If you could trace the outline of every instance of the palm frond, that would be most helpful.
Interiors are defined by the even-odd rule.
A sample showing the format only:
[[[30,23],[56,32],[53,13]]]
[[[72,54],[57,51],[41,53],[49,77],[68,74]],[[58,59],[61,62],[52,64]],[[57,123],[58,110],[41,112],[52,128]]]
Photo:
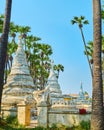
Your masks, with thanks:
[[[76,23],[76,21],[75,20],[71,20],[71,23],[72,25]]]
[[[74,16],[74,19],[76,22],[79,18],[76,16]]]
[[[84,16],[80,16],[80,19],[83,20],[86,18]]]
[[[89,24],[88,20],[86,20],[82,23],[86,24]]]

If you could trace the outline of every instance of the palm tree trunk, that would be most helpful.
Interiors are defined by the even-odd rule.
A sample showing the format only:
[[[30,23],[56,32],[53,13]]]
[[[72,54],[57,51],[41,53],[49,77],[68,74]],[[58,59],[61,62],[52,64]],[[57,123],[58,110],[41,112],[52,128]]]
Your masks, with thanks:
[[[93,57],[94,62],[93,73],[93,83],[92,100],[92,108],[91,125],[91,130],[104,130],[104,113],[103,108],[104,110],[103,105],[103,92],[102,77],[102,73],[101,56],[101,48],[102,44],[100,43],[102,43],[101,36],[102,32],[101,34],[101,1],[99,0],[93,0],[93,17],[94,33],[94,46],[93,44],[94,48]]]
[[[6,84],[7,76],[7,67],[8,59],[6,59],[5,66],[5,70],[4,75],[5,79],[4,80],[4,84]]]
[[[4,81],[4,73],[5,65],[6,57],[7,47],[8,39],[9,27],[11,15],[11,12],[12,0],[6,0],[6,1],[5,16],[3,28],[3,32],[2,37],[0,43],[0,114],[1,112],[1,105],[2,93]]]
[[[93,79],[93,73],[92,68],[90,62],[89,57],[87,53],[86,43],[85,40],[83,32],[81,27],[79,27],[81,32],[82,38],[84,45],[87,58],[90,69],[91,75]]]

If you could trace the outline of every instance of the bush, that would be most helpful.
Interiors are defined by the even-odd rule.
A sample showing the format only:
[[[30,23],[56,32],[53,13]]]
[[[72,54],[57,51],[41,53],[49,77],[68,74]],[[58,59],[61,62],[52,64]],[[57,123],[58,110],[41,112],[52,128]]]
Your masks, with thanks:
[[[18,121],[16,116],[7,116],[6,118],[6,122],[11,125],[18,126]]]
[[[5,120],[1,119],[0,120],[0,126],[6,126],[7,124]]]
[[[90,121],[81,121],[80,124],[81,128],[83,128],[85,130],[90,130]]]
[[[34,128],[34,130],[45,130],[47,129],[40,126],[36,126],[38,127]]]

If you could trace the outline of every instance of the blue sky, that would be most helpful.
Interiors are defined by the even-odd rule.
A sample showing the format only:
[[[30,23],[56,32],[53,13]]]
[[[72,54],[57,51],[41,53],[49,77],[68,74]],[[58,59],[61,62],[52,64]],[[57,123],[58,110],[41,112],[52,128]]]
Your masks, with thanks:
[[[51,45],[53,50],[53,55],[50,57],[54,60],[55,64],[62,64],[64,67],[64,72],[60,72],[59,83],[63,93],[78,93],[80,88],[80,82],[82,81],[84,91],[88,91],[91,96],[92,90],[92,84],[90,71],[87,60],[86,56],[84,54],[84,48],[81,36],[79,29],[76,25],[72,26],[70,21],[74,16],[78,16],[78,17],[82,15],[86,17],[85,18],[89,20],[89,25],[85,25],[83,29],[86,41],[87,42],[92,40],[93,38],[92,13],[92,0],[40,0],[13,0],[12,8],[11,21],[12,21],[16,24],[27,26],[31,26],[31,33],[35,36],[41,37],[42,39],[41,43],[46,43]],[[5,7],[5,0],[0,0],[0,14],[4,13]]]

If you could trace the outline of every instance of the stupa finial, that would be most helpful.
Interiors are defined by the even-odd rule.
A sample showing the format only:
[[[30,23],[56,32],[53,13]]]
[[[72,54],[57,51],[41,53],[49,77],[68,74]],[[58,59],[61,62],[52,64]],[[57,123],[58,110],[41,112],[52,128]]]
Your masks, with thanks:
[[[22,36],[20,34],[18,37],[18,47],[22,47]]]
[[[53,71],[54,64],[54,60],[51,60],[51,68]]]

